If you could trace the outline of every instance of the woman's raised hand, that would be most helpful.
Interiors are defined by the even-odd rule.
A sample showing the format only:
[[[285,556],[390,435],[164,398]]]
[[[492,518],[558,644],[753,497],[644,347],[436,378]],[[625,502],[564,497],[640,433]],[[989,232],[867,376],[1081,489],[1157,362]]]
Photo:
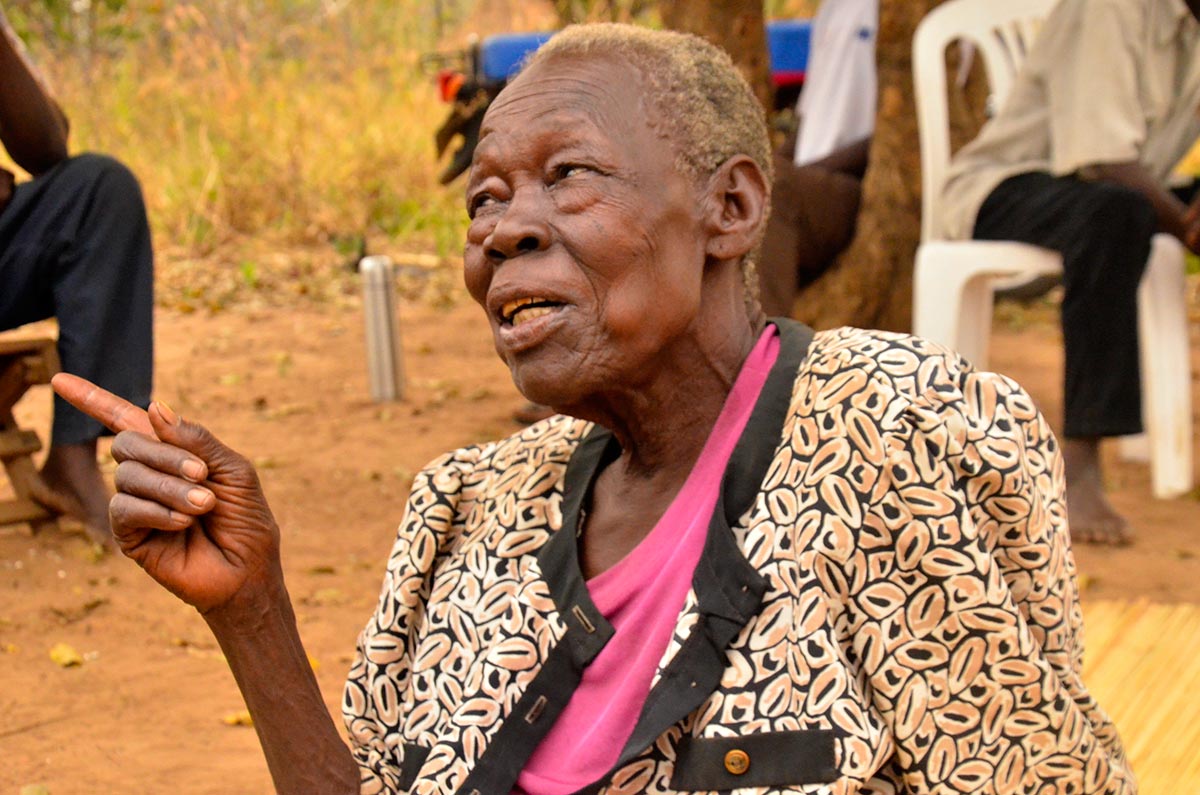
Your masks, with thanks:
[[[279,532],[251,462],[216,439],[205,427],[181,419],[163,403],[155,401],[147,412],[81,378],[60,373],[51,380],[54,390],[71,404],[117,432],[111,451],[118,464],[115,481],[117,492],[110,504],[110,522],[119,547],[154,579],[202,613],[221,608],[253,605],[281,593],[283,581],[279,559]]]

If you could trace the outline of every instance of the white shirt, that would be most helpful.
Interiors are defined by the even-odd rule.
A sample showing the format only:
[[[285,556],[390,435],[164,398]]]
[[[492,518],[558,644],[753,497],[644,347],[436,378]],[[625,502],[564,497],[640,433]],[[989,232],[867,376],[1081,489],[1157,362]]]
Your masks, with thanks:
[[[1200,26],[1181,0],[1062,0],[1045,22],[999,113],[953,159],[942,197],[941,233],[948,238],[971,238],[979,207],[995,187],[1010,176],[1035,171],[1068,176],[1087,166],[1139,161],[1154,178],[1164,182],[1200,133]]]
[[[878,29],[878,0],[824,0],[813,22],[809,55],[804,85],[797,108],[800,124],[794,158],[797,165],[803,165],[823,158],[835,150],[870,136],[874,129],[877,94],[875,48]]]

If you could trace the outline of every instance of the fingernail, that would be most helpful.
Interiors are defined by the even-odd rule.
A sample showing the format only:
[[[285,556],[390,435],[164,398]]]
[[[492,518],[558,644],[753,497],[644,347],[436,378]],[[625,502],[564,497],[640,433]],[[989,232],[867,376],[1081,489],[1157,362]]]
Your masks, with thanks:
[[[205,467],[201,462],[194,460],[185,460],[181,466],[181,471],[185,478],[195,481],[199,481],[204,477],[205,471]]]
[[[205,508],[209,506],[214,498],[211,492],[205,489],[199,488],[195,488],[188,491],[187,498],[190,503],[199,508]]]
[[[164,402],[160,400],[155,401],[160,414],[169,425],[176,425],[179,420],[178,415]]]

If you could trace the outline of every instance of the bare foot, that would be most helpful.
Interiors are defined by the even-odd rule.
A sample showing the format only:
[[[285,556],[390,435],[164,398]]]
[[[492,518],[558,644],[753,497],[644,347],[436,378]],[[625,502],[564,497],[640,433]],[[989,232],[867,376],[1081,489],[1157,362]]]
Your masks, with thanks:
[[[1095,438],[1082,439],[1067,439],[1063,446],[1067,483],[1066,487],[1067,513],[1071,538],[1075,542],[1123,546],[1132,542],[1132,531],[1128,523],[1113,507],[1104,493],[1099,454],[1099,441]]]
[[[32,498],[55,513],[69,516],[80,521],[91,540],[109,550],[115,549],[115,542],[111,534],[108,516],[108,507],[111,493],[101,474],[96,457],[97,444],[93,441],[89,443],[52,446],[40,473],[42,484],[33,488]]]

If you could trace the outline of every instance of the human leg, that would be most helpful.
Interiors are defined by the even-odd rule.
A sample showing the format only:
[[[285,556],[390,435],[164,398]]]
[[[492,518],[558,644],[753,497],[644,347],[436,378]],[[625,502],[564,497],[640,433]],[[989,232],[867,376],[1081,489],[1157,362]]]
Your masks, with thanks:
[[[1064,457],[1067,470],[1067,502],[1073,537],[1084,542],[1123,543],[1129,540],[1129,527],[1104,496],[1099,453],[1099,439],[1142,431],[1137,322],[1137,292],[1157,223],[1152,207],[1140,194],[1113,184],[1052,177],[1046,174],[1024,174],[1005,181],[990,195],[980,211],[975,228],[976,239],[1015,240],[1050,248],[1063,254],[1063,291],[1062,320],[1065,354],[1064,401]]]
[[[85,154],[66,161],[38,179],[20,186],[0,219],[0,282],[6,286],[0,301],[0,326],[5,328],[52,316],[59,320],[59,357],[64,370],[84,377],[142,406],[149,403],[152,366],[152,255],[149,232],[139,186],[129,171],[111,158]],[[45,488],[39,496],[49,507],[79,517],[97,539],[107,538],[107,491],[95,459],[97,438],[106,432],[101,425],[56,398],[52,444],[42,471]]]

